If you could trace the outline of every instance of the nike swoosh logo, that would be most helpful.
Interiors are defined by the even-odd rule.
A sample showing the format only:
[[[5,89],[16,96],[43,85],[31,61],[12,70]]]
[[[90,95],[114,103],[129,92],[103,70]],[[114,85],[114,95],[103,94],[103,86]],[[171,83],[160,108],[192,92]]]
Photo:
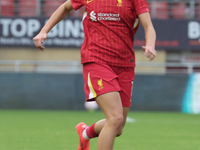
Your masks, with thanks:
[[[95,0],[87,0],[86,4],[87,3],[89,3]]]

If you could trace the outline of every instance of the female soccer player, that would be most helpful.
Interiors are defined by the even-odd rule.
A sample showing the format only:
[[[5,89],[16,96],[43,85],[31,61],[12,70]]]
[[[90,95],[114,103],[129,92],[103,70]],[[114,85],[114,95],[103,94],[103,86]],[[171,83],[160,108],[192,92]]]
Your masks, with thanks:
[[[86,13],[83,18],[83,23],[85,38],[81,50],[81,62],[83,65],[83,76],[85,83],[84,88],[86,95],[86,100],[91,101],[96,101],[103,112],[105,116],[105,119],[99,121],[88,127],[84,122],[79,123],[76,127],[79,137],[79,143],[78,150],[89,150],[90,148],[89,141],[91,138],[98,137],[97,150],[113,150],[114,141],[117,136],[120,136],[125,125],[126,119],[131,103],[131,98],[132,86],[134,78],[135,57],[133,47],[134,36],[138,28],[139,22],[140,20],[145,32],[146,45],[142,47],[144,54],[150,61],[153,60],[156,55],[155,46],[156,34],[150,18],[149,11],[146,0],[68,0],[57,9],[52,15],[49,20],[36,37],[34,38],[35,46],[44,51],[44,47],[42,44],[45,40],[49,31],[60,21],[67,16],[72,9],[76,10],[83,6],[86,6]]]

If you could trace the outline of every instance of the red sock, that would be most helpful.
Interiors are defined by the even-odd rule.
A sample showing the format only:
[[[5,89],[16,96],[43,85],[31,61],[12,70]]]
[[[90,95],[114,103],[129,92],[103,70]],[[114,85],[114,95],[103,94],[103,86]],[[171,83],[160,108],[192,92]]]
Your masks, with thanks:
[[[89,139],[90,138],[98,137],[99,134],[96,133],[94,129],[95,124],[92,125],[86,128],[86,133]]]

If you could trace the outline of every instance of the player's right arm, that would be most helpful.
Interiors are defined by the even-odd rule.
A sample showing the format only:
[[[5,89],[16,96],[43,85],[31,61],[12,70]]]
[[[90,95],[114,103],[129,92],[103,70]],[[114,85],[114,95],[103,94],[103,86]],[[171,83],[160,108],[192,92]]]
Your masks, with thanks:
[[[47,35],[50,30],[58,23],[67,16],[72,9],[73,9],[72,5],[71,0],[68,0],[60,6],[51,16],[47,22],[41,30],[38,35],[33,38],[34,42],[36,47],[43,51],[44,51],[44,47],[45,48],[42,44],[46,39],[48,37]]]

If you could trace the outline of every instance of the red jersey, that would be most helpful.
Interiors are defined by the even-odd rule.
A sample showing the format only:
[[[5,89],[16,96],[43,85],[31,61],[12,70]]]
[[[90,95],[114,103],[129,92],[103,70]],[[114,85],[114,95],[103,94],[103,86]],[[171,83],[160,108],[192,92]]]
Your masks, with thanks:
[[[81,63],[93,62],[100,63],[106,63],[110,65],[121,67],[135,67],[135,56],[133,48],[134,36],[138,28],[138,22],[137,15],[149,11],[148,6],[146,0],[71,0],[74,11],[85,5],[87,12],[83,19],[83,25],[85,38],[81,48]]]

